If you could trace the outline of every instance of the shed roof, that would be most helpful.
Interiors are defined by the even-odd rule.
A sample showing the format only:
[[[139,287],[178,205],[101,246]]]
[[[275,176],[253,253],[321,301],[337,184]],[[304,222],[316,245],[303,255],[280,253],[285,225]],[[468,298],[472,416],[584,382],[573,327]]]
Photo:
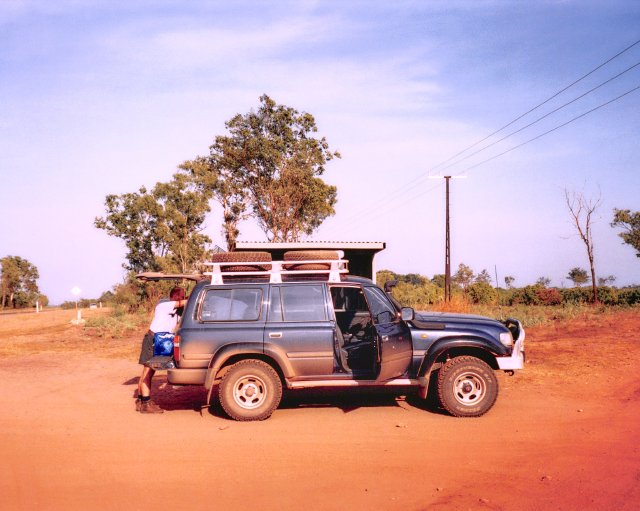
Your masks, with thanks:
[[[377,252],[386,248],[386,243],[377,241],[376,242],[334,241],[304,241],[302,242],[288,242],[284,243],[274,242],[237,242],[236,246],[236,250],[259,250],[282,249],[288,250],[313,249],[325,249],[334,250],[347,249],[368,250]]]

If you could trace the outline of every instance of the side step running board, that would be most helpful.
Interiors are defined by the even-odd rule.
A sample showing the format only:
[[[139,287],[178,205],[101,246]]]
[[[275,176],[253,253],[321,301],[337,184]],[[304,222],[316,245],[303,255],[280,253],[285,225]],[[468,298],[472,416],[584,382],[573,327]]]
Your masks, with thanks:
[[[411,379],[405,378],[403,379],[397,379],[381,382],[370,380],[327,380],[299,381],[287,382],[288,387],[292,389],[314,388],[321,387],[345,387],[368,386],[418,386],[420,382],[416,379]]]

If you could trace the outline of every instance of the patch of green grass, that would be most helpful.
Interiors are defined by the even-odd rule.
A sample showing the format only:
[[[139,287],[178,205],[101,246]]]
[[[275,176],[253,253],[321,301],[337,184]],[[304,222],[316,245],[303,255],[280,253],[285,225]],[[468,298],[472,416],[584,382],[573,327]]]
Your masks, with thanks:
[[[605,306],[603,305],[595,306],[580,304],[563,304],[565,305],[551,306],[517,305],[513,306],[492,306],[482,305],[470,306],[473,313],[495,318],[502,321],[508,318],[514,318],[520,320],[524,327],[529,327],[536,326],[555,321],[562,321],[580,318],[587,319],[591,317],[611,314],[619,310],[628,309],[628,307],[618,306]]]
[[[118,338],[123,336],[128,333],[138,330],[148,324],[150,320],[147,312],[130,313],[126,312],[122,309],[115,309],[111,314],[87,319],[84,327],[97,337],[106,338]]]

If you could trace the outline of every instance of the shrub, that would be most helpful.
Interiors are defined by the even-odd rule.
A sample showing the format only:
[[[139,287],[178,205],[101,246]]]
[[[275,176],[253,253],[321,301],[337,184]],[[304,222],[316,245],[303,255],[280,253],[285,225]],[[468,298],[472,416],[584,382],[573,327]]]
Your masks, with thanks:
[[[619,302],[628,305],[635,305],[640,304],[640,288],[626,288],[618,291],[618,296]]]
[[[435,303],[442,299],[443,290],[430,283],[426,283],[422,285],[416,285],[405,282],[399,282],[393,291],[394,298],[404,306],[412,307],[416,309],[423,309],[430,305]]]
[[[542,305],[550,306],[562,304],[563,298],[560,292],[555,288],[540,288],[536,290],[539,303]]]
[[[469,297],[474,304],[495,304],[498,300],[498,293],[488,282],[480,281],[469,285],[468,292]]]
[[[598,288],[598,300],[602,303],[608,305],[615,305],[619,303],[618,291],[614,288],[606,286],[602,286]]]
[[[561,292],[563,298],[563,302],[567,304],[585,304],[591,302],[592,293],[590,288],[584,288],[577,287],[571,288],[562,289]]]
[[[530,286],[532,285],[523,288],[517,289],[513,293],[511,301],[508,305],[538,305],[541,303],[538,291],[543,288],[539,285]]]

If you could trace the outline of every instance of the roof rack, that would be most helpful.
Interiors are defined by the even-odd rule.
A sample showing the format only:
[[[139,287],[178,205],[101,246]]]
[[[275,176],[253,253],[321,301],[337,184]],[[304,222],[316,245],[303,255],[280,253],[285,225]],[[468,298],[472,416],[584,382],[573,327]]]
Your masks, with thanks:
[[[238,276],[268,276],[270,283],[283,283],[283,276],[290,277],[298,276],[303,277],[314,275],[322,276],[326,274],[328,282],[341,282],[341,274],[348,274],[348,260],[343,259],[331,260],[323,259],[321,260],[281,261],[262,261],[252,262],[248,261],[222,262],[209,262],[204,264],[212,267],[212,271],[204,272],[204,276],[211,276],[211,284],[224,284],[223,277]],[[241,271],[225,271],[225,268],[243,266],[271,267],[271,270]],[[328,269],[313,270],[301,269],[284,269],[287,267],[298,267],[311,264],[316,265],[329,265]]]

